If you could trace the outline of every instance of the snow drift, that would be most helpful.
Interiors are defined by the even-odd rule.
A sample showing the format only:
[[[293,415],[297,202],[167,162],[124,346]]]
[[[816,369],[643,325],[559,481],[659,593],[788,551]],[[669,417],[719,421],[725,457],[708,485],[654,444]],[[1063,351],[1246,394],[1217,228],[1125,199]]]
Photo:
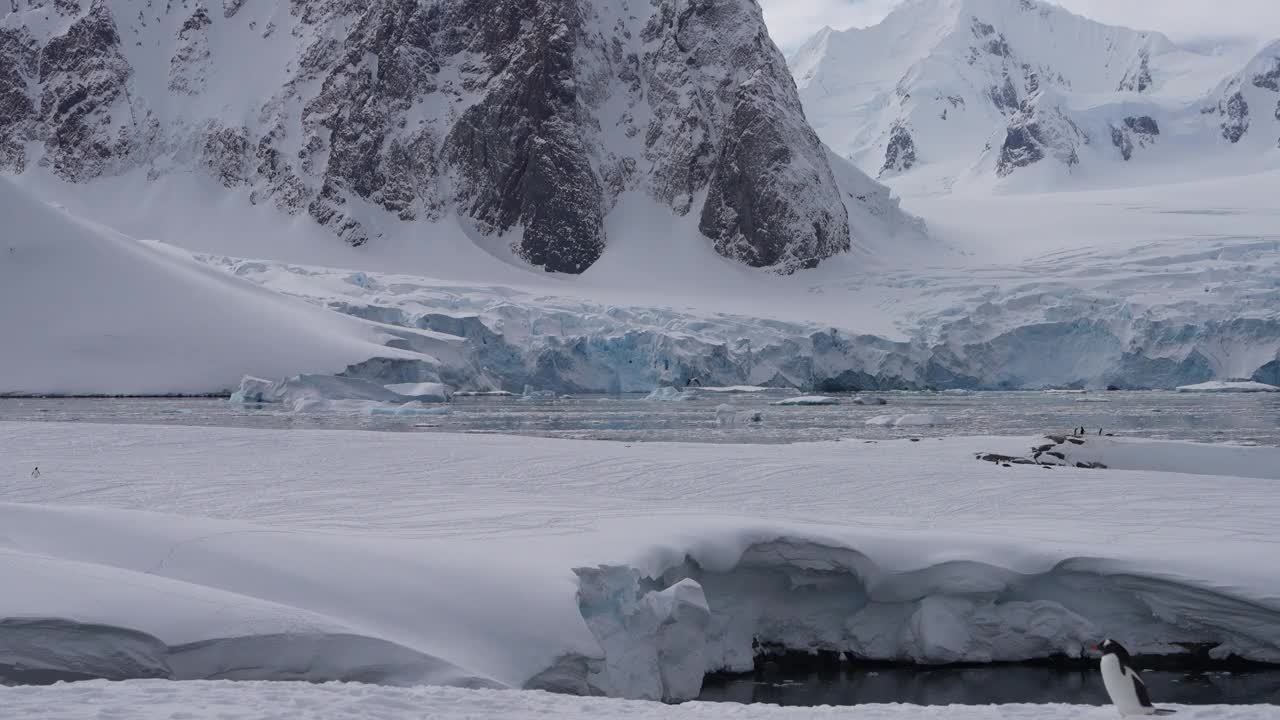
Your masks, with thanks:
[[[439,363],[433,355],[387,347],[394,342],[454,358],[453,346],[438,336],[429,337],[406,329],[380,327],[269,291],[197,261],[183,251],[155,243],[144,243],[72,218],[0,179],[0,213],[7,225],[0,246],[0,367],[0,393],[183,394],[228,392],[246,375],[286,376],[305,371],[335,373],[375,358],[433,368]]]
[[[975,438],[904,442],[722,447],[434,435],[427,464],[421,437],[397,434],[17,424],[0,439],[6,457],[59,457],[37,484],[9,483],[0,497],[7,550],[0,554],[0,573],[23,580],[0,597],[0,629],[23,654],[0,664],[28,663],[52,675],[344,679],[522,687],[659,699],[694,696],[706,672],[749,670],[761,652],[786,651],[922,664],[1078,657],[1084,645],[1106,634],[1140,653],[1280,662],[1280,587],[1271,571],[1277,512],[1274,480],[1156,472],[994,467],[971,458],[985,444],[1005,453],[1026,439]],[[1158,488],[1159,514],[1134,522],[1127,503],[1142,502],[1143,488]],[[48,641],[33,648],[31,627],[49,628]],[[66,451],[97,440],[92,459]],[[912,512],[902,515],[903,492],[910,492]]]

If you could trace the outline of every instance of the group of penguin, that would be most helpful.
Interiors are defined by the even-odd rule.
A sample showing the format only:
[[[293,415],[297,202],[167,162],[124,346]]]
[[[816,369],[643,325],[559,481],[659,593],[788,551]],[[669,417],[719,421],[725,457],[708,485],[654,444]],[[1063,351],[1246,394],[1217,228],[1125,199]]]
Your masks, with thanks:
[[[1150,699],[1146,686],[1139,673],[1132,667],[1130,655],[1124,647],[1110,638],[1091,649],[1101,653],[1100,669],[1105,688],[1112,702],[1122,716],[1151,715],[1165,715],[1175,713],[1173,710],[1155,708]]]

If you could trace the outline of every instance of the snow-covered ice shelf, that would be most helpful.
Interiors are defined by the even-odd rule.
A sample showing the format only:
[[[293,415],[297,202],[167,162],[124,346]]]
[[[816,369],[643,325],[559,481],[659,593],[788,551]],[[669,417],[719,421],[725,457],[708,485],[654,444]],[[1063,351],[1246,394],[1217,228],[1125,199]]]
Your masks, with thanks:
[[[135,681],[114,684],[100,681],[48,687],[0,688],[0,703],[17,717],[39,720],[92,720],[120,716],[132,720],[264,720],[288,708],[289,717],[305,717],[311,720],[471,720],[481,718],[512,720],[540,720],[548,717],[599,720],[911,720],[1115,720],[1114,708],[1061,705],[1017,705],[925,707],[906,705],[866,705],[853,707],[781,708],[776,706],[691,703],[675,706],[646,702],[574,697],[536,692],[484,691],[426,687],[396,688],[356,684],[303,684]],[[1269,720],[1275,717],[1276,706],[1165,706],[1178,711],[1179,720]]]
[[[997,467],[972,460],[975,451],[1025,452],[1032,438],[967,438],[737,447],[569,441],[514,437],[7,423],[0,439],[7,481],[0,488],[0,575],[21,578],[0,596],[2,627],[24,667],[108,677],[365,679],[382,682],[524,687],[673,700],[693,696],[706,670],[750,670],[755,639],[800,650],[837,649],[860,657],[922,663],[1011,660],[1079,654],[1083,646],[1107,634],[1144,653],[1175,653],[1188,643],[1259,660],[1280,662],[1280,579],[1271,569],[1280,542],[1276,450],[1112,441],[1097,451],[1117,471]],[[1233,455],[1265,477],[1203,476],[1154,471],[1163,458],[1210,452]],[[45,641],[29,643],[34,622]]]

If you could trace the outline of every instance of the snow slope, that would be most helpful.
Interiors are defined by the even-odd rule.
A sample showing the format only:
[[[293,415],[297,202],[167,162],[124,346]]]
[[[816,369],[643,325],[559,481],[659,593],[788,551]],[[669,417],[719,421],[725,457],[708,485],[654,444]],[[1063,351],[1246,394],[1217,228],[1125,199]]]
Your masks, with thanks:
[[[800,650],[834,649],[866,658],[928,663],[1078,656],[1084,646],[1106,634],[1143,653],[1180,653],[1187,643],[1261,660],[1280,661],[1280,586],[1271,568],[1280,514],[1274,480],[1155,472],[1000,467],[972,459],[976,451],[1024,452],[1032,440],[989,438],[777,446],[642,445],[504,437],[361,433],[14,423],[0,432],[0,452],[11,478],[0,488],[4,575],[23,579],[0,599],[0,631],[15,639],[35,620],[63,629],[56,642],[7,644],[26,667],[107,677],[364,679],[594,691],[627,697],[681,699],[696,693],[703,671],[751,669],[754,639]],[[1159,510],[1134,518],[1131,505]]]
[[[37,200],[5,179],[0,179],[0,213],[6,225],[0,233],[0,338],[0,393],[105,393],[148,394],[224,392],[237,386],[244,374],[285,375],[303,371],[336,372],[373,358],[419,362],[426,368],[438,364],[431,355],[386,347],[389,341],[415,336],[417,348],[453,358],[456,344],[444,338],[359,321],[259,287],[197,261],[184,251],[160,244],[141,242],[74,218]]]
[[[840,31],[825,28],[789,58],[807,113],[819,134],[840,154],[907,195],[952,191],[1032,191],[1087,187],[1120,187],[1250,173],[1280,166],[1280,84],[1280,43],[1261,48],[1239,46],[1212,53],[1180,47],[1161,34],[1104,25],[1040,0],[908,0],[873,27]]]
[[[48,687],[0,688],[0,702],[22,717],[34,720],[87,720],[105,717],[127,717],[137,720],[169,720],[177,715],[194,720],[261,720],[287,709],[312,720],[407,720],[425,717],[441,720],[468,720],[479,717],[512,720],[534,720],[547,717],[610,720],[897,720],[1110,720],[1116,716],[1113,708],[1056,705],[1026,705],[923,707],[904,705],[863,705],[854,707],[784,708],[767,705],[734,705],[715,703],[688,703],[677,706],[596,698],[578,698],[534,692],[470,691],[441,688],[392,688],[353,684],[293,684],[135,681],[123,683],[90,682]],[[1275,706],[1167,706],[1189,720],[1263,720],[1274,716]]]

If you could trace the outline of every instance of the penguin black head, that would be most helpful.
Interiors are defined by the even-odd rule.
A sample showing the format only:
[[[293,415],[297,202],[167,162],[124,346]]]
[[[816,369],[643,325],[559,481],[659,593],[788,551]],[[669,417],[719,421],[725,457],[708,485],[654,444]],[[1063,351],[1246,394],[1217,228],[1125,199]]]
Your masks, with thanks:
[[[1109,638],[1103,641],[1100,645],[1093,646],[1093,650],[1100,652],[1104,655],[1115,654],[1123,661],[1128,661],[1130,656],[1126,649],[1121,644]]]

